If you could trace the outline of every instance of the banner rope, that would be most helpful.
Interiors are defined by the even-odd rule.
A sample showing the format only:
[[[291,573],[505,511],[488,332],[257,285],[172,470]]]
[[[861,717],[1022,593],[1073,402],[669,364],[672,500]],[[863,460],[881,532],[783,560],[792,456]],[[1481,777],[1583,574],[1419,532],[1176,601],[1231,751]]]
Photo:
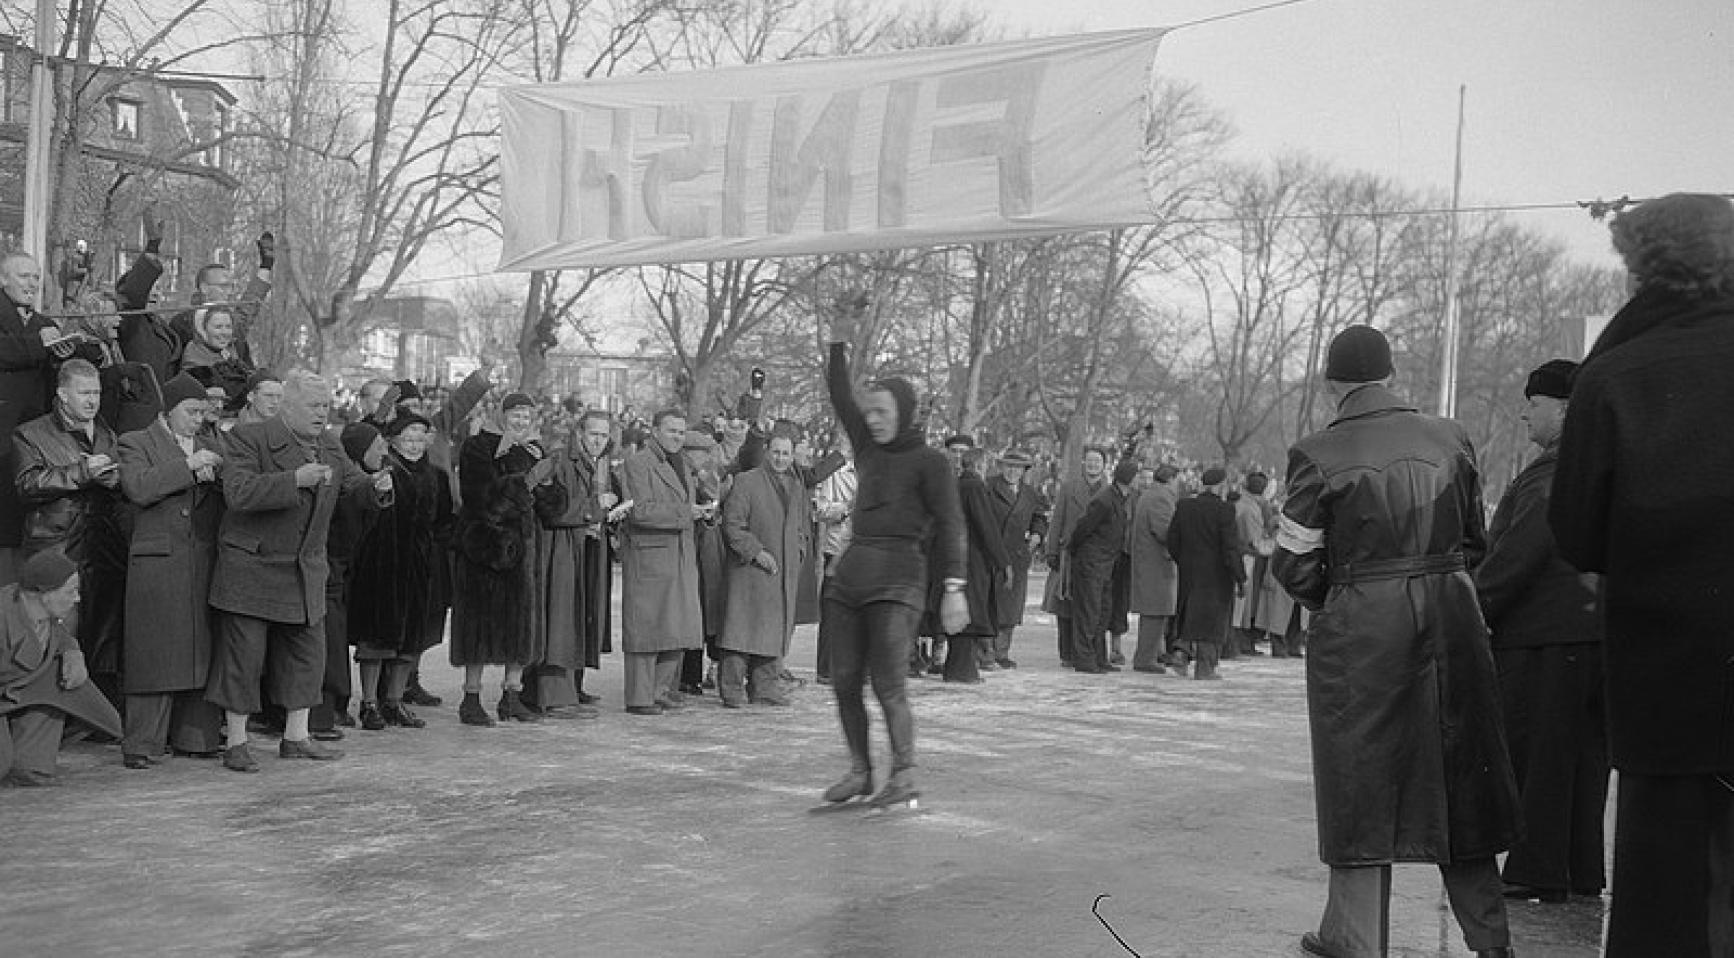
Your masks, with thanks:
[[[1178,30],[1210,23],[1242,17],[1275,9],[1309,2],[1313,0],[1278,0],[1269,3],[1185,22],[1164,28],[1170,31]]]

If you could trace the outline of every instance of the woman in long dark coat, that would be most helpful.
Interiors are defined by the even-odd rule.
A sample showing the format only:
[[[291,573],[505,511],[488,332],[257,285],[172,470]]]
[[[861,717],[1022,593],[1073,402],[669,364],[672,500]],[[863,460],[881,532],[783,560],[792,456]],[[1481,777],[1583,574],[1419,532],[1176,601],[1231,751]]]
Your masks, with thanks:
[[[500,718],[534,723],[540,717],[520,700],[525,665],[540,658],[537,640],[542,634],[537,547],[538,506],[551,514],[564,510],[564,489],[550,481],[553,469],[535,434],[535,404],[526,394],[513,392],[502,401],[499,427],[484,429],[464,441],[460,451],[459,474],[462,504],[458,523],[450,654],[452,664],[466,670],[459,720],[472,725],[494,725],[480,701],[483,671],[487,665],[502,665],[506,674],[496,711]]]
[[[430,644],[423,617],[433,595],[437,563],[443,558],[436,544],[435,530],[452,520],[452,502],[443,472],[427,459],[429,420],[402,407],[383,429],[391,447],[384,464],[392,474],[395,500],[361,542],[354,556],[348,618],[348,640],[354,646],[361,679],[360,727],[377,731],[389,725],[419,729],[427,724],[402,703],[413,665]]]

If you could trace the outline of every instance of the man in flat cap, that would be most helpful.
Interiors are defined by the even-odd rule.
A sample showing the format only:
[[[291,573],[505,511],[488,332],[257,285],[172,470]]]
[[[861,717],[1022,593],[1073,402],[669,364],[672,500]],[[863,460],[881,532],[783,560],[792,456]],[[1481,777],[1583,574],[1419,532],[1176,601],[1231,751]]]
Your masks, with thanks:
[[[998,668],[1016,668],[1016,663],[1010,656],[1014,629],[1022,623],[1027,597],[1029,568],[1034,548],[1039,548],[1046,534],[1048,523],[1048,503],[1034,484],[1025,481],[1034,462],[1027,452],[1014,449],[1001,455],[994,475],[986,480],[990,506],[997,520],[1002,543],[1010,561],[1011,576],[997,583],[1000,594],[996,603],[998,633],[993,644],[993,664]]]
[[[1304,438],[1289,451],[1288,485],[1272,567],[1286,590],[1317,612],[1306,664],[1320,855],[1330,869],[1329,898],[1318,930],[1302,937],[1303,951],[1324,956],[1384,955],[1387,946],[1390,867],[1396,861],[1437,863],[1468,947],[1480,958],[1508,958],[1512,954],[1496,855],[1510,846],[1519,826],[1519,807],[1500,718],[1497,675],[1469,569],[1485,552],[1480,485],[1474,452],[1463,428],[1453,421],[1422,415],[1387,387],[1393,371],[1389,342],[1373,327],[1354,325],[1335,336],[1327,350],[1325,385],[1337,404],[1337,416],[1325,429]]]
[[[1499,672],[1504,719],[1527,828],[1504,862],[1505,896],[1563,903],[1571,893],[1597,896],[1605,885],[1603,827],[1609,777],[1596,576],[1581,574],[1561,557],[1546,517],[1558,459],[1558,442],[1577,364],[1558,358],[1535,369],[1527,379],[1523,419],[1530,440],[1542,450],[1509,486],[1491,522],[1487,554],[1474,573]]]
[[[1167,533],[1167,547],[1178,568],[1178,594],[1177,629],[1181,650],[1174,658],[1183,674],[1187,658],[1196,659],[1194,679],[1220,680],[1217,668],[1222,646],[1227,641],[1236,593],[1243,589],[1246,577],[1234,505],[1224,499],[1228,473],[1222,467],[1212,466],[1203,472],[1199,494],[1177,502]]]
[[[67,624],[78,606],[80,584],[76,565],[58,550],[37,551],[20,569],[18,582],[0,587],[0,784],[26,787],[56,784],[57,757],[66,720],[70,717],[117,738],[122,732],[120,716],[91,682],[82,653]]]

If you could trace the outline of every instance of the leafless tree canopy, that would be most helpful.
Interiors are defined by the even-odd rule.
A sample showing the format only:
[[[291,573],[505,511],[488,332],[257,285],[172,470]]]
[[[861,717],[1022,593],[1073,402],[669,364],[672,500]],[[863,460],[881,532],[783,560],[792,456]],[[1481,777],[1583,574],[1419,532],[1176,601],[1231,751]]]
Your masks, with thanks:
[[[1621,292],[1613,272],[1571,263],[1560,246],[1505,215],[1466,215],[1453,278],[1445,275],[1446,224],[1440,196],[1304,156],[1229,159],[1230,124],[1197,88],[1164,80],[1153,89],[1147,150],[1158,217],[1154,226],[962,247],[595,271],[542,272],[454,297],[475,319],[465,347],[512,369],[522,386],[540,387],[551,347],[596,340],[628,324],[665,348],[684,401],[702,414],[731,399],[752,364],[771,370],[774,411],[823,426],[819,357],[829,311],[841,296],[866,293],[871,303],[854,347],[860,376],[895,370],[921,385],[933,429],[975,432],[986,446],[1042,446],[1072,463],[1083,444],[1136,436],[1142,454],[1280,469],[1285,447],[1332,416],[1317,379],[1325,342],[1348,323],[1374,323],[1390,333],[1399,353],[1399,387],[1429,406],[1435,394],[1446,288],[1461,284],[1461,411],[1496,486],[1517,470],[1525,447],[1514,417],[1524,371],[1558,353],[1560,321],[1611,311]],[[982,4],[783,0],[77,0],[62,4],[55,80],[63,106],[55,128],[53,244],[81,234],[112,248],[124,242],[139,204],[160,192],[164,170],[211,146],[225,147],[236,183],[229,221],[209,225],[211,245],[243,250],[265,228],[279,237],[277,291],[252,336],[263,359],[329,365],[380,321],[380,304],[431,258],[479,275],[491,266],[490,234],[497,234],[498,126],[492,87],[973,42],[1005,36]],[[260,81],[227,80],[242,96],[235,123],[105,177],[93,177],[82,152],[112,92],[131,77],[220,67],[260,75]],[[0,8],[0,29],[29,36],[26,4]]]

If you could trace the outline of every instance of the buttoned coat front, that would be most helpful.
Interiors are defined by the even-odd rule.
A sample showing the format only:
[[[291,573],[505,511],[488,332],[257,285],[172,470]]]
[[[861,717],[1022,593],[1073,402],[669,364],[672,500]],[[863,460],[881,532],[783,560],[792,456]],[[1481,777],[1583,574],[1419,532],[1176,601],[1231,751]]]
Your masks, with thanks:
[[[236,426],[228,435],[223,485],[226,510],[220,525],[210,603],[219,610],[287,624],[313,624],[323,620],[328,570],[325,542],[339,495],[355,495],[370,509],[390,500],[374,491],[370,478],[344,452],[336,438],[324,432],[306,448],[279,418]],[[294,471],[311,460],[331,467],[333,478],[312,488],[297,488]]]
[[[692,511],[695,480],[684,485],[655,443],[626,457],[619,474],[624,496],[634,504],[621,526],[620,549],[623,582],[622,649],[628,653],[646,653],[701,648],[703,627]]]
[[[137,509],[129,552],[126,586],[124,690],[130,694],[149,694],[205,688],[212,650],[210,586],[224,501],[216,483],[200,482],[186,464],[187,454],[161,420],[146,428],[122,435],[118,444],[122,494]],[[209,437],[196,438],[197,447],[220,453]]]
[[[776,474],[766,464],[738,475],[724,502],[721,532],[728,551],[724,565],[727,594],[723,624],[718,644],[721,648],[753,655],[777,657],[786,655],[794,626],[804,558],[811,550],[811,499],[794,473]],[[769,552],[778,566],[776,574],[769,574],[751,562],[761,550]],[[786,496],[776,488],[782,482]]]

